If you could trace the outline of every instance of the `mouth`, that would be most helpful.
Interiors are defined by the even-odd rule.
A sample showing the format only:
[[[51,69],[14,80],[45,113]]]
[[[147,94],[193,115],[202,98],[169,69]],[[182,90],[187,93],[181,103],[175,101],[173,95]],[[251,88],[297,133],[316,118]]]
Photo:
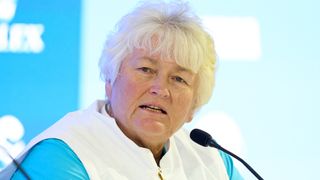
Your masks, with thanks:
[[[157,106],[151,105],[143,105],[139,106],[141,108],[149,111],[165,114],[167,114],[167,112],[161,108]]]

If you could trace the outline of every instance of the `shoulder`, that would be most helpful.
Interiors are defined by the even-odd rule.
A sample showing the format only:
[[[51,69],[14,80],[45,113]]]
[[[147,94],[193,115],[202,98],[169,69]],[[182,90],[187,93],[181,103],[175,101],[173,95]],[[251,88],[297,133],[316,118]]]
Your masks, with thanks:
[[[232,158],[227,154],[221,151],[219,151],[220,155],[222,158],[224,162],[227,172],[229,176],[230,180],[243,180],[242,176],[240,174],[234,165]]]
[[[186,166],[194,168],[197,167],[197,169],[208,174],[221,178],[227,178],[227,172],[225,166],[221,157],[218,151],[219,150],[213,149],[215,148],[204,147],[192,141],[190,137],[189,136],[189,131],[184,129],[180,129],[174,136],[170,141],[170,146],[178,148],[178,152],[182,160],[183,164],[187,164]],[[189,168],[188,170],[192,171],[193,170]]]
[[[214,148],[206,147],[201,146],[192,141],[189,136],[190,132],[186,130],[182,128],[182,129],[177,132],[175,136],[175,142],[179,145],[177,146],[182,146],[181,148],[185,149],[189,149],[190,153],[198,155],[202,160],[205,164],[209,164],[214,162],[214,161],[218,162],[221,161],[222,166],[224,166],[230,180],[243,180],[243,179],[238,171],[234,165],[233,160],[229,155],[221,151]]]
[[[58,179],[78,179],[89,179],[88,175],[82,163],[74,152],[70,148],[68,145],[61,140],[52,138],[41,141],[31,148],[27,155],[21,164],[22,166],[30,177],[35,179],[39,178],[50,177]],[[22,176],[21,172],[17,171],[13,175],[12,179],[20,179]]]

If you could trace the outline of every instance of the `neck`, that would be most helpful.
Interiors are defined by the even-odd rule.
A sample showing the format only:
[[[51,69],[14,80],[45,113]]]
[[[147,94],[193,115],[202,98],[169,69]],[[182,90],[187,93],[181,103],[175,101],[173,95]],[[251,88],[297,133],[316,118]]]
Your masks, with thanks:
[[[116,120],[116,122],[118,126],[125,135],[130,139],[137,145],[140,147],[146,148],[150,150],[151,151],[156,162],[158,166],[163,154],[163,149],[166,142],[156,142],[155,139],[149,139],[142,135],[142,136],[130,134],[121,124],[121,123]]]
[[[157,148],[153,149],[149,148],[153,155],[156,162],[159,167],[160,165],[160,161],[163,155],[163,150],[164,146],[159,147],[161,148]]]

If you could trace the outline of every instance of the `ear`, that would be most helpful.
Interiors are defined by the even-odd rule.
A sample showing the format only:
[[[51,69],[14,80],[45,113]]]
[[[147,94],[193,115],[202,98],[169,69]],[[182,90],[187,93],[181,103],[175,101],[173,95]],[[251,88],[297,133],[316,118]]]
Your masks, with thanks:
[[[109,100],[111,98],[112,86],[110,80],[108,80],[105,84],[105,91],[106,95],[108,98]]]

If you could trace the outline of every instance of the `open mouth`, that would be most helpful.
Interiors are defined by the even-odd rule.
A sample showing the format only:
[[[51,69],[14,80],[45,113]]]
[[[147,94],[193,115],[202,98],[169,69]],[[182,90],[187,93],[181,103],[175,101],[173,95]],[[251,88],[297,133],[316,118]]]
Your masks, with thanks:
[[[139,106],[140,108],[155,112],[162,113],[163,114],[167,114],[167,112],[159,107],[150,105],[143,105]]]

